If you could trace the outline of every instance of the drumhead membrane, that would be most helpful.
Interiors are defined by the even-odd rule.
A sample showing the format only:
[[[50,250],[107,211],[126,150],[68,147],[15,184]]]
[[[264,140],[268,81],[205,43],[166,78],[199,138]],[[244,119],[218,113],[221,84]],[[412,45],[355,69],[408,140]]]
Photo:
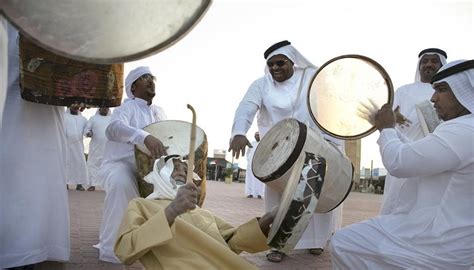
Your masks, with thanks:
[[[252,169],[253,173],[260,181],[265,182],[271,181],[279,178],[283,175],[293,166],[302,150],[305,143],[307,132],[307,127],[302,123],[294,119],[289,118],[279,122],[273,127],[265,135],[260,142],[255,151],[252,163]]]

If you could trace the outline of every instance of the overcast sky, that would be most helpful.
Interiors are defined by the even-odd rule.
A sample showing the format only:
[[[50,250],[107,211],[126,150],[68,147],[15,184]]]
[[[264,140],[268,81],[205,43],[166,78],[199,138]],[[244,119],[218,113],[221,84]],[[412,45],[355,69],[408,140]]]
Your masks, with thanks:
[[[429,1],[400,1],[302,0],[213,0],[212,5],[202,20],[191,32],[175,45],[151,57],[125,64],[125,73],[140,65],[149,65],[157,78],[155,103],[164,108],[169,119],[191,121],[191,114],[185,104],[192,104],[197,113],[197,124],[207,133],[210,157],[215,149],[227,149],[235,110],[251,83],[262,75],[265,63],[263,53],[266,48],[276,42],[287,39],[304,55],[318,67],[334,57],[344,54],[361,54],[369,57],[380,63],[388,72],[395,87],[413,82],[414,78],[418,52],[426,47],[439,47],[448,52],[448,61],[458,59],[472,59],[474,54],[474,2],[465,0]],[[370,161],[374,160],[374,167],[382,167],[376,142],[377,132],[362,140],[362,159],[361,166],[370,167]],[[252,135],[256,129],[255,124],[246,137],[253,139]],[[246,164],[244,157],[239,163]],[[93,110],[85,114],[91,115]],[[231,160],[230,153],[227,159]]]

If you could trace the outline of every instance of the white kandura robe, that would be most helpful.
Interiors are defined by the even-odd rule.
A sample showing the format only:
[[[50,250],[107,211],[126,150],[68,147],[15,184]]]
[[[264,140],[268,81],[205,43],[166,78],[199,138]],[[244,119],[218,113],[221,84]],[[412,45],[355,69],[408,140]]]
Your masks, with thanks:
[[[255,141],[251,142],[253,148],[248,148],[246,154],[247,163],[247,167],[245,179],[245,194],[246,196],[251,195],[254,197],[260,196],[263,197],[264,195],[264,190],[265,186],[264,183],[259,180],[253,175],[252,168],[252,160],[256,149],[258,145],[258,141]]]
[[[307,93],[312,79],[317,70],[313,68],[307,68],[303,78],[303,69],[295,67],[294,75],[286,81],[279,83],[274,81],[275,85],[279,86],[278,91],[274,91],[266,85],[267,78],[263,77],[255,81],[250,87],[236,110],[232,131],[232,137],[238,134],[245,135],[250,127],[257,112],[259,112],[257,122],[260,135],[264,140],[264,136],[273,125],[286,118],[294,118],[307,125],[315,130],[319,130],[310,115],[307,104]],[[342,217],[342,205],[334,210],[324,214],[315,213],[301,238],[295,248],[297,249],[324,248],[328,240],[336,229],[340,228]],[[279,205],[282,193],[276,191],[265,185],[265,210],[270,211],[275,206]],[[340,140],[334,139],[326,134],[322,134],[325,138],[339,145],[343,145]],[[298,86],[301,80],[302,86],[298,96]],[[271,76],[269,73],[264,76]]]
[[[88,184],[91,186],[102,186],[103,182],[99,175],[99,170],[102,163],[105,146],[107,139],[105,131],[110,122],[112,116],[110,115],[103,116],[96,112],[88,121],[84,131],[84,136],[87,136],[88,132],[92,134],[91,140],[89,146],[89,152],[87,161],[88,177]]]
[[[0,72],[0,78],[6,78],[7,78],[8,74],[8,69],[7,71],[8,63],[8,44],[7,21],[1,14],[0,17]],[[0,129],[2,125],[3,112],[5,101],[7,90],[7,79],[2,79],[0,82]]]
[[[393,108],[394,110],[398,105],[400,108],[400,113],[412,122],[408,127],[404,127],[397,125],[396,129],[407,138],[412,141],[418,140],[424,137],[424,134],[419,121],[416,110],[416,105],[426,100],[430,100],[434,90],[430,83],[417,82],[405,85],[397,89],[395,93]],[[411,195],[404,191],[406,188],[406,178],[398,178],[387,173],[385,181],[383,198],[380,213],[381,215],[392,214],[402,211],[407,207],[409,207],[407,195]]]
[[[106,194],[100,231],[99,244],[95,246],[100,250],[100,260],[117,263],[121,263],[114,253],[114,246],[117,236],[118,230],[125,212],[127,208],[129,201],[139,196],[138,188],[135,177],[137,168],[135,162],[134,145],[139,144],[143,145],[146,137],[150,134],[143,130],[144,127],[155,122],[166,119],[166,115],[156,115],[156,111],[164,112],[161,110],[152,110],[145,100],[138,98],[133,99],[128,99],[115,109],[113,113],[112,118],[106,130],[107,141],[104,152],[103,163],[101,167],[99,175],[104,181],[104,187]]]
[[[69,261],[70,244],[69,233],[69,205],[66,184],[66,139],[64,130],[64,108],[60,107],[29,102],[22,99],[20,95],[19,78],[19,55],[17,39],[19,33],[9,24],[8,29],[8,90],[3,117],[3,123],[0,132],[0,268],[6,268],[37,263],[47,260],[56,261]],[[3,34],[1,40],[7,39]]]
[[[399,140],[395,129],[383,129],[378,142],[385,167],[396,177],[405,177],[414,184],[411,187],[415,197],[412,208],[403,213],[379,216],[350,226],[340,230],[333,236],[330,244],[334,269],[469,269],[474,259],[474,116],[470,114],[441,123],[433,133],[422,139],[406,144]]]
[[[68,108],[65,113],[65,122],[67,142],[67,153],[66,162],[67,184],[80,184],[85,185],[88,181],[88,176],[85,156],[84,153],[84,146],[83,142],[84,138],[83,136],[84,130],[87,124],[87,119],[78,112],[78,115],[72,115]]]

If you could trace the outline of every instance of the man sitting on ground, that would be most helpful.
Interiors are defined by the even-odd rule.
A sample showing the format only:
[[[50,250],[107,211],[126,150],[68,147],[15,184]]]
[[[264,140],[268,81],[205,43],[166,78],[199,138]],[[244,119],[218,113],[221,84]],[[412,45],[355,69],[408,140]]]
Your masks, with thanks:
[[[186,184],[186,178],[187,164],[178,156],[174,155],[161,158],[155,161],[154,169],[144,180],[154,183],[154,191],[147,199],[139,198],[132,200],[129,205],[121,225],[115,247],[115,252],[118,258],[125,264],[131,264],[138,260],[148,269],[258,269],[237,254],[243,251],[253,253],[267,250],[266,239],[271,224],[276,213],[276,209],[259,218],[255,218],[237,227],[232,226],[210,212],[196,206],[199,196],[199,181]]]

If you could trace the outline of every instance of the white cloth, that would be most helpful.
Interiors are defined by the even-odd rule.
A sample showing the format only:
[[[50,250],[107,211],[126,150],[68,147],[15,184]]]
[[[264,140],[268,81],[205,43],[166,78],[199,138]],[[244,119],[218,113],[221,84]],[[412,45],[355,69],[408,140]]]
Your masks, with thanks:
[[[270,128],[278,122],[287,118],[294,118],[307,125],[315,130],[319,130],[310,115],[307,104],[307,92],[309,88],[316,71],[313,65],[306,60],[300,58],[301,54],[288,53],[288,48],[293,46],[289,45],[272,52],[269,57],[278,54],[284,54],[295,63],[293,76],[282,82],[274,81],[266,69],[264,76],[256,80],[250,87],[238,107],[235,114],[232,130],[232,138],[236,135],[245,135],[249,129],[257,112],[258,112],[257,122],[260,135],[263,138]],[[342,218],[333,214],[342,215],[342,211],[332,211],[324,214],[315,213],[311,221],[302,237],[295,248],[324,248],[328,239],[336,228],[335,226],[331,228],[326,224],[339,224],[339,222],[331,222]],[[270,211],[275,206],[279,205],[280,199],[282,194],[265,185],[265,210]],[[342,141],[333,138],[323,133],[325,138],[334,142],[339,145],[342,145]],[[318,234],[320,237],[307,238]],[[297,66],[298,63],[301,67]]]
[[[103,163],[101,167],[99,175],[103,180],[106,193],[103,214],[100,231],[100,242],[96,246],[100,251],[100,260],[117,263],[120,263],[113,250],[119,227],[121,223],[123,215],[128,205],[129,201],[139,196],[138,189],[135,178],[136,172],[136,168],[134,152],[134,145],[139,144],[143,145],[146,137],[150,134],[142,129],[153,122],[167,119],[165,115],[156,116],[151,109],[143,99],[136,98],[130,99],[114,110],[110,123],[106,130],[107,141],[104,152]]]
[[[410,140],[414,141],[423,138],[424,134],[416,111],[416,105],[426,100],[430,100],[434,90],[431,85],[431,84],[419,82],[405,85],[397,89],[394,97],[393,110],[399,106],[401,115],[402,113],[411,123],[408,127],[397,125],[396,129]],[[406,182],[406,178],[398,178],[387,173],[385,181],[384,191],[382,203],[380,211],[381,215],[393,214],[400,210],[404,209],[406,202],[406,197],[407,193],[402,191]]]
[[[0,129],[2,125],[3,113],[5,103],[5,99],[7,91],[7,80],[8,72],[7,68],[8,64],[8,42],[7,23],[6,19],[0,14]]]
[[[64,130],[64,111],[62,107],[51,106],[24,101],[20,96],[19,77],[19,55],[17,39],[18,34],[14,28],[8,25],[8,87],[3,118],[3,123],[0,132],[0,268],[6,268],[36,263],[47,260],[60,261],[69,261],[70,244],[69,233],[69,205],[66,184],[66,139]],[[1,36],[0,40],[5,40],[6,36]]]
[[[255,141],[251,142],[253,148],[248,148],[246,154],[247,163],[247,167],[245,179],[245,194],[246,196],[251,195],[254,197],[260,196],[263,197],[264,195],[264,190],[265,186],[264,183],[259,180],[253,175],[252,168],[252,160],[256,149],[258,145],[258,141]]]
[[[84,131],[84,136],[87,136],[87,134],[91,134],[91,140],[89,146],[89,152],[87,162],[87,166],[89,179],[88,180],[88,184],[92,186],[102,186],[103,182],[99,175],[99,171],[102,163],[104,150],[107,140],[105,133],[105,131],[111,119],[111,115],[103,116],[96,112],[88,121]]]
[[[64,116],[65,122],[65,129],[67,141],[66,171],[67,175],[67,184],[87,184],[88,180],[88,175],[86,161],[84,153],[83,135],[85,128],[87,124],[87,119],[79,113],[76,115],[72,115],[69,109],[67,109]]]
[[[443,81],[448,83],[457,99],[462,105],[472,113],[474,113],[474,70],[470,68],[470,70],[452,75],[435,82],[436,83],[443,82]],[[466,60],[456,60],[442,67],[439,71],[441,71],[465,61]]]
[[[395,129],[383,129],[378,141],[384,165],[393,176],[414,179],[413,187],[416,194],[414,202],[406,213],[380,216],[350,226],[338,231],[331,240],[331,249],[334,269],[469,269],[474,260],[474,212],[472,208],[474,202],[474,114],[469,114],[441,123],[433,133],[422,139],[411,143],[404,143],[399,139]]]

